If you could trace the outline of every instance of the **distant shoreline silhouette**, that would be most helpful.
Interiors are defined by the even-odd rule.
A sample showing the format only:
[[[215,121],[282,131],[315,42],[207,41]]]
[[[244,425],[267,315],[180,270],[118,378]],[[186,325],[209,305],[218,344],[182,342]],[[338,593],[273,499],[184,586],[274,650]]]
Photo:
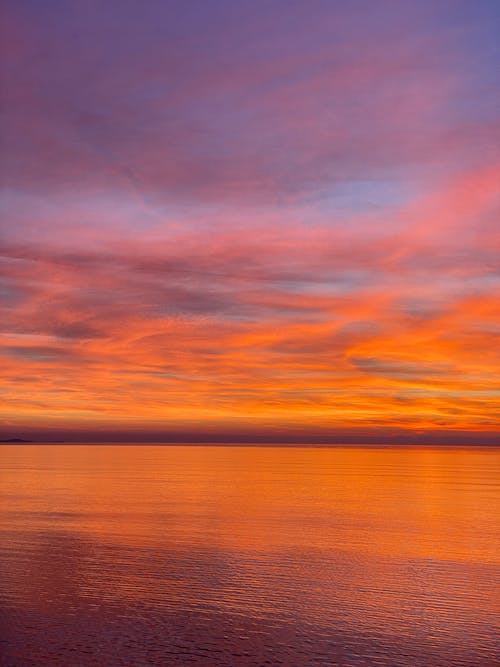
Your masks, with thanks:
[[[30,443],[33,441],[19,438],[10,438],[8,439],[2,439],[1,438],[0,443]]]

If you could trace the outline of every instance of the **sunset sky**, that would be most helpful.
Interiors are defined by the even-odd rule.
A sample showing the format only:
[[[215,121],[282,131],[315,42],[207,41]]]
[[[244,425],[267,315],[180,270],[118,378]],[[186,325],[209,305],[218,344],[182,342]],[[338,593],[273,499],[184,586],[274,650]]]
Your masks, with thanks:
[[[496,1],[175,0],[2,1],[1,240],[1,437],[58,439],[484,443],[499,440],[500,227],[500,3]]]

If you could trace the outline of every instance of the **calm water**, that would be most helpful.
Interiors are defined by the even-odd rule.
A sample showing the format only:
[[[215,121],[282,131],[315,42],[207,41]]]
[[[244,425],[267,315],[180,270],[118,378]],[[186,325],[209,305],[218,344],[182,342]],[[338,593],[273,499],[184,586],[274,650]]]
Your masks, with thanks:
[[[414,667],[498,665],[498,570],[499,452],[492,449],[403,449],[33,445],[0,447],[0,540],[1,664],[13,666],[162,665],[318,665]]]

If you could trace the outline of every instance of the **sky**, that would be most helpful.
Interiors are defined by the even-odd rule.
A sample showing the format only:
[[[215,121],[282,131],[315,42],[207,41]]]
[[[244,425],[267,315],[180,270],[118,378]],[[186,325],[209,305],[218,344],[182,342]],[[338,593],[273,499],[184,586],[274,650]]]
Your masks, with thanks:
[[[499,442],[500,222],[500,3],[487,0],[371,1],[158,0],[3,0],[1,10],[1,199],[0,436],[76,440],[441,443],[476,444]]]

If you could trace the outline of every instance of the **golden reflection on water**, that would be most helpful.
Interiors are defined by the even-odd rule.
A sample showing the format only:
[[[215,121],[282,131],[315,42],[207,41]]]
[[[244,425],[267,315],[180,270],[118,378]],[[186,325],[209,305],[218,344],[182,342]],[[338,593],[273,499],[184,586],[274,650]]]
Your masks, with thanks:
[[[105,633],[110,648],[104,661],[90,664],[115,664],[119,619],[131,617],[136,626],[151,622],[161,636],[186,613],[191,614],[188,626],[199,627],[198,641],[213,642],[220,619],[240,618],[252,648],[248,656],[228,657],[240,640],[228,631],[226,638],[214,642],[219,648],[201,664],[260,664],[257,652],[288,664],[380,664],[492,664],[497,604],[492,578],[498,564],[499,456],[494,449],[248,447],[37,445],[1,447],[0,520],[2,577],[0,591],[11,618],[22,625],[25,614],[44,612],[54,624],[66,622],[66,635],[80,632],[67,619],[82,616],[96,618],[115,625]],[[24,644],[8,622],[7,641],[15,644],[20,664],[29,664]],[[38,664],[87,664],[84,652],[72,663],[61,648],[60,658],[42,658]],[[267,634],[267,655],[258,638],[271,621],[280,624]],[[178,664],[182,659],[173,651],[167,663],[160,657],[152,664]],[[151,664],[140,653],[129,664]],[[185,628],[175,632],[187,641]],[[132,637],[136,628],[126,625]]]

